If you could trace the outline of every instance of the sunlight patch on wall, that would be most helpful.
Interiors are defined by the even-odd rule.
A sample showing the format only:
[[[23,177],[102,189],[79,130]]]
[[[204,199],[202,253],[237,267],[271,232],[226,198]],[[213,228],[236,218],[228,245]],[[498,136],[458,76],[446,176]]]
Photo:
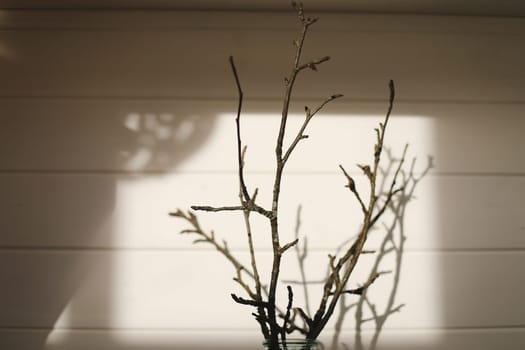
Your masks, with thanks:
[[[203,332],[198,341],[207,342],[214,332],[244,330],[256,327],[247,310],[232,303],[230,299],[232,268],[214,251],[207,251],[191,244],[192,238],[177,236],[175,226],[166,215],[168,211],[191,204],[234,204],[237,199],[236,178],[234,114],[223,114],[216,118],[216,125],[206,141],[179,165],[185,173],[173,172],[140,178],[121,179],[117,187],[117,203],[115,211],[115,237],[118,245],[138,248],[114,254],[114,278],[110,287],[112,303],[111,323],[116,327],[148,329],[175,329],[214,330],[210,333]],[[283,209],[294,213],[297,204],[303,204],[306,212],[314,215],[305,216],[302,231],[307,235],[314,233],[310,240],[312,275],[324,274],[327,255],[344,239],[349,230],[341,230],[340,218],[346,224],[356,228],[360,220],[348,214],[348,207],[353,199],[344,188],[344,180],[338,170],[338,163],[351,170],[356,162],[369,162],[375,139],[373,129],[383,117],[360,115],[324,115],[313,121],[307,133],[312,136],[300,144],[290,161],[286,187],[283,191]],[[436,194],[432,179],[428,177],[423,179],[414,199],[408,206],[404,229],[407,239],[401,270],[401,281],[396,292],[396,303],[404,304],[402,310],[392,315],[384,327],[391,333],[400,328],[404,344],[419,344],[424,333],[425,342],[435,340],[436,332],[429,331],[443,326],[440,314],[440,292],[438,256],[431,251],[436,248],[438,231]],[[260,203],[268,203],[271,193],[271,176],[274,160],[273,145],[280,118],[276,114],[244,114],[242,122],[243,142],[248,145],[246,168],[250,189],[262,182],[260,190]],[[407,159],[417,156],[420,160],[415,171],[425,167],[426,156],[437,153],[433,137],[434,121],[431,117],[395,116],[388,128],[385,145],[398,157],[406,141],[411,145]],[[225,237],[234,251],[242,256],[244,237],[233,235],[241,223],[235,215],[218,216],[219,223],[227,228]],[[392,292],[388,275],[370,293],[379,308],[387,302],[386,297]],[[287,145],[305,117],[291,114],[289,122]],[[352,285],[357,285],[363,281],[371,258],[366,256]],[[132,339],[123,332],[114,335],[122,342],[140,342],[136,333]],[[282,218],[282,227],[292,228],[296,219],[292,214]],[[352,314],[344,324],[347,334],[353,333]],[[269,245],[262,241],[261,259],[266,260]],[[411,339],[409,329],[419,329],[418,336]],[[363,328],[369,335],[372,330],[370,321]],[[383,266],[386,270],[393,260],[386,259]],[[134,129],[133,117],[127,127]],[[373,237],[370,244],[380,244]],[[222,315],[228,315],[226,325]]]
[[[69,302],[62,312],[57,320],[54,325],[53,329],[48,334],[45,342],[46,348],[53,348],[62,344],[66,343],[68,340],[68,332],[64,332],[63,329],[70,327],[70,320],[72,311],[71,308],[71,302]]]

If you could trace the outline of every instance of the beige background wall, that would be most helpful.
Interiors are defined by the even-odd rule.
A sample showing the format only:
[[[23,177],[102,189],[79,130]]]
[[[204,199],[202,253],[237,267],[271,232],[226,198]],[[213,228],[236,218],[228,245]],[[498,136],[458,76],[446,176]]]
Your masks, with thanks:
[[[232,268],[208,247],[191,245],[191,238],[176,235],[185,225],[166,215],[170,210],[195,204],[235,204],[237,199],[234,127],[236,92],[226,58],[234,54],[245,92],[244,139],[248,145],[247,180],[251,187],[260,186],[262,204],[270,199],[273,149],[284,77],[290,68],[297,23],[293,14],[227,12],[54,11],[0,11],[0,349],[112,349],[259,348],[260,340],[249,310],[231,302],[229,292],[238,290],[231,280]],[[525,22],[521,19],[469,17],[385,16],[323,14],[305,47],[305,58],[332,57],[317,73],[307,72],[298,81],[290,127],[301,125],[303,105],[313,106],[335,92],[346,96],[330,105],[311,125],[310,138],[300,145],[285,180],[282,225],[285,237],[293,235],[296,206],[303,204],[301,235],[309,236],[309,270],[317,277],[325,271],[326,255],[358,227],[358,210],[336,165],[366,162],[374,138],[373,129],[387,110],[387,80],[396,79],[397,101],[386,143],[398,154],[406,142],[410,142],[410,157],[417,157],[420,171],[428,154],[434,156],[436,168],[421,183],[407,209],[404,231],[407,238],[395,304],[406,305],[387,319],[380,339],[381,349],[523,349],[525,345],[525,282],[522,269],[525,259],[525,142],[523,136],[525,129]],[[203,214],[203,222],[227,240],[232,251],[245,259],[241,217]],[[371,293],[379,308],[391,292],[387,277]],[[267,262],[270,255],[262,226],[257,223],[260,259]],[[353,345],[353,315],[349,313],[341,336],[346,344]],[[290,257],[284,277],[293,275],[295,261]],[[368,256],[360,267],[362,277],[374,258]],[[364,280],[355,278],[353,287]]]

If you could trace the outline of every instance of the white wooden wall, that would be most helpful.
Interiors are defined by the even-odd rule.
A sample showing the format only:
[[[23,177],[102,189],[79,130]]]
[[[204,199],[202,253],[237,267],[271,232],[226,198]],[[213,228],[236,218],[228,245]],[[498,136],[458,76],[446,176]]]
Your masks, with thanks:
[[[247,178],[250,187],[260,186],[262,204],[269,202],[273,153],[284,76],[290,67],[297,24],[293,14],[142,12],[0,11],[0,349],[258,349],[260,340],[249,310],[232,302],[228,294],[236,290],[231,267],[210,248],[190,244],[193,239],[176,234],[185,225],[166,215],[169,211],[195,204],[236,204],[237,198],[234,127],[236,92],[226,57],[234,54],[245,92],[244,139],[248,145]],[[323,14],[304,48],[307,59],[329,55],[333,60],[299,78],[290,129],[301,123],[304,103],[312,106],[333,93],[345,93],[345,98],[330,105],[310,126],[310,139],[301,144],[289,167],[283,194],[283,235],[290,237],[294,227],[296,205],[303,204],[302,235],[308,235],[310,272],[317,278],[324,270],[327,253],[356,230],[358,210],[336,165],[352,169],[355,162],[366,162],[374,138],[373,129],[387,110],[387,79],[396,80],[397,101],[386,142],[398,154],[406,141],[410,142],[410,157],[417,156],[421,170],[427,155],[434,155],[436,167],[420,184],[405,216],[407,240],[396,303],[406,304],[402,311],[389,317],[380,338],[380,349],[525,349],[525,280],[523,271],[525,242],[525,20],[517,19]],[[202,215],[203,222],[227,240],[233,252],[245,259],[241,218],[233,214]],[[381,305],[389,293],[388,276],[374,284],[373,301]],[[260,261],[269,260],[269,245],[263,230],[257,230]],[[341,338],[347,345],[353,345],[353,315],[348,315]],[[350,283],[358,286],[374,257],[367,256],[360,265],[361,275]],[[283,277],[293,277],[294,255],[286,261]]]

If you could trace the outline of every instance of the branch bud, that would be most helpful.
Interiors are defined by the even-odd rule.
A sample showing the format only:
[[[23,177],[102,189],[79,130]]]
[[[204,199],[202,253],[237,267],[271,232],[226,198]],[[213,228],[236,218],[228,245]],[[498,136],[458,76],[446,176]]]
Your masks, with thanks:
[[[186,217],[183,211],[179,209],[178,209],[174,212],[170,212],[169,215],[170,216],[185,218]]]
[[[311,115],[311,111],[308,106],[305,106],[304,109],[305,109],[306,117],[310,117]]]
[[[371,171],[370,166],[366,165],[358,165],[358,166],[369,179],[372,179],[373,177],[373,175]]]
[[[355,182],[352,177],[348,177],[348,181],[349,181],[348,185],[345,186],[347,187],[353,192],[355,192],[356,191]]]
[[[311,70],[316,71],[317,71],[317,68],[315,63],[309,63],[308,66]]]

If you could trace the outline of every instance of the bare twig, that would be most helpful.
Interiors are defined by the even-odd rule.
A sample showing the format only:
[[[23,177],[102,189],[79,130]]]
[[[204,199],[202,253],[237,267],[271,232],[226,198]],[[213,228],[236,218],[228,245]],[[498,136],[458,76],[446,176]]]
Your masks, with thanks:
[[[342,165],[338,165],[343,172],[348,181],[348,184],[344,187],[348,187],[353,194],[354,194],[360,205],[363,213],[365,216],[367,212],[367,209],[356,188],[355,182],[353,178],[349,175]]]
[[[246,209],[243,213],[248,242],[248,246],[250,255],[250,259],[253,275],[253,279],[255,283],[255,300],[258,304],[258,312],[255,316],[260,325],[262,333],[265,337],[269,336],[269,330],[267,324],[267,317],[266,306],[261,303],[263,302],[262,295],[262,287],[260,277],[258,270],[256,261],[254,245],[253,241],[251,224],[250,219],[250,211]],[[242,182],[240,182],[240,188],[239,197],[242,204],[243,201],[242,186],[243,188]],[[254,202],[257,195],[257,189],[251,198],[250,202]]]
[[[391,253],[395,254],[395,267],[393,271],[393,278],[391,290],[386,304],[383,311],[379,312],[376,306],[371,303],[365,290],[357,304],[356,319],[356,328],[355,347],[358,349],[363,347],[362,340],[360,336],[361,330],[361,325],[366,322],[374,321],[374,331],[368,348],[372,350],[376,348],[379,337],[386,321],[389,316],[400,311],[404,304],[395,305],[395,300],[397,293],[400,278],[404,248],[406,237],[404,233],[404,220],[406,216],[407,205],[410,199],[414,197],[415,190],[419,182],[429,171],[433,165],[430,157],[428,163],[419,177],[414,176],[415,158],[412,161],[409,173],[406,177],[403,172],[403,180],[397,198],[395,202],[391,201],[389,207],[393,215],[393,219],[389,226],[385,225],[386,234],[379,249],[379,253],[374,264],[371,269],[370,276],[380,273],[379,267],[385,256]],[[362,311],[365,305],[372,314],[372,318],[363,318]],[[394,163],[393,158],[389,152],[387,154],[390,159],[390,164]],[[390,186],[390,192],[392,192],[392,186]],[[394,236],[397,231],[397,237]]]
[[[218,251],[234,266],[236,273],[234,280],[253,298],[255,299],[256,295],[244,280],[243,277],[243,272],[251,278],[254,278],[254,274],[247,269],[236,257],[235,258],[228,248],[225,242],[221,244],[217,241],[213,232],[207,233],[202,229],[196,216],[191,212],[186,213],[179,209],[177,211],[170,213],[170,216],[178,217],[188,222],[192,227],[192,229],[187,229],[180,232],[184,234],[195,234],[201,237],[197,242],[205,242],[211,244]]]
[[[251,202],[246,202],[242,205],[236,206],[224,206],[220,207],[206,206],[191,206],[191,209],[198,211],[219,212],[224,211],[251,211],[256,212],[268,218],[271,218],[272,214],[271,212]]]
[[[250,197],[248,191],[245,184],[243,171],[244,165],[243,148],[241,140],[240,122],[240,118],[242,109],[243,99],[243,93],[237,71],[234,61],[233,56],[230,56],[229,59],[230,64],[235,80],[238,91],[238,106],[236,120],[237,151],[238,155],[238,169],[241,191],[244,199],[241,198],[242,201],[250,202]]]
[[[234,301],[240,304],[252,306],[257,307],[268,307],[268,304],[264,302],[260,301],[256,301],[242,298],[243,297],[238,297],[238,296],[232,293],[231,296]]]
[[[343,96],[342,94],[336,94],[331,96],[322,102],[313,112],[305,105],[305,109],[306,117],[300,129],[295,138],[287,150],[282,160],[283,163],[286,163],[291,154],[299,142],[299,141],[308,137],[304,132],[309,123],[314,116],[327,104],[335,99],[339,98]]]
[[[293,241],[288,243],[281,247],[280,252],[282,255],[287,250],[292,247],[296,245],[297,244],[299,240],[297,239],[296,239]]]
[[[292,287],[288,285],[287,287],[288,295],[288,302],[285,315],[283,321],[281,336],[281,340],[284,342],[286,338],[287,329],[287,325],[290,320],[290,316],[293,303],[293,292]]]
[[[406,144],[404,148],[401,160],[400,160],[393,178],[389,189],[386,195],[386,199],[384,203],[371,220],[371,225],[373,226],[385,211],[393,197],[395,195],[403,190],[403,186],[398,187],[400,188],[395,188],[396,182],[398,178],[404,162],[407,152],[408,144]]]
[[[389,106],[383,123],[379,123],[379,128],[376,132],[377,136],[377,142],[374,147],[374,159],[373,166],[363,165],[359,166],[367,177],[369,181],[370,191],[370,195],[367,208],[365,207],[363,222],[360,232],[355,242],[339,260],[328,277],[323,289],[323,295],[319,306],[313,319],[313,324],[308,335],[308,339],[316,339],[324,328],[332,315],[337,304],[339,298],[343,293],[346,284],[358,261],[369,231],[373,225],[373,213],[378,197],[376,193],[376,181],[386,129],[392,111],[395,94],[394,83],[390,80],[389,87],[390,91],[389,102]],[[394,178],[393,183],[397,180]]]
[[[278,210],[282,177],[285,165],[292,151],[300,139],[302,139],[304,129],[299,132],[297,142],[293,143],[283,158],[283,144],[286,128],[291,95],[298,73],[307,68],[316,70],[318,65],[328,60],[328,57],[324,57],[318,60],[311,61],[304,64],[300,64],[302,50],[308,29],[312,24],[316,22],[315,18],[305,17],[302,4],[294,5],[297,11],[299,19],[302,25],[302,30],[298,40],[295,41],[296,49],[294,64],[289,76],[285,80],[286,84],[281,116],[281,121],[277,138],[275,151],[276,157],[276,167],[273,190],[271,215],[270,222],[272,242],[273,257],[268,300],[271,306],[275,305],[275,298],[279,275],[282,252],[279,235],[278,216]],[[270,347],[277,349],[278,339],[278,327],[273,310],[270,307],[268,310],[269,322],[271,333],[269,341]]]
[[[380,276],[380,273],[376,273],[368,279],[362,286],[354,289],[346,290],[344,290],[340,293],[353,294],[358,295],[362,295],[365,290]]]

